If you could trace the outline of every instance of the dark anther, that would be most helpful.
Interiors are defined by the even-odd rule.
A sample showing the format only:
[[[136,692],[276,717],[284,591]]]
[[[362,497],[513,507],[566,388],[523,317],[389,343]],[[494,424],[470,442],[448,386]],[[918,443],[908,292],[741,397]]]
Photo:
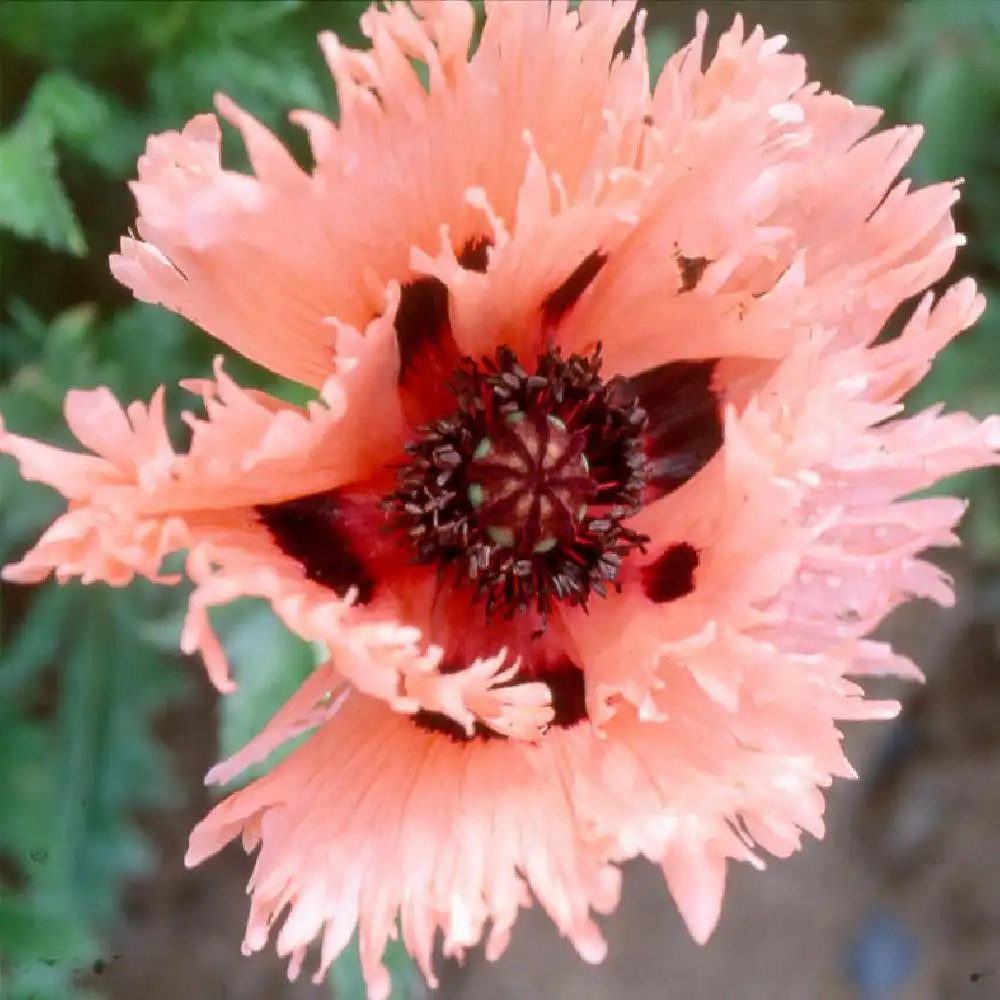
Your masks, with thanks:
[[[694,578],[699,562],[699,552],[687,542],[671,545],[655,560],[642,569],[642,580],[645,593],[649,600],[655,603],[664,603],[678,599],[692,592],[694,588]]]
[[[547,297],[542,307],[544,319],[549,325],[559,321],[575,304],[596,277],[606,262],[607,255],[599,251],[593,251],[586,257],[560,286]]]
[[[697,257],[689,258],[679,254],[676,259],[679,267],[681,282],[681,292],[689,292],[696,287],[710,262],[706,257]]]
[[[334,491],[304,497],[280,503],[255,507],[258,517],[277,545],[286,555],[301,564],[307,578],[329,588],[342,598],[352,586],[358,590],[358,604],[368,604],[374,595],[375,580],[365,565],[345,518],[346,502]]]

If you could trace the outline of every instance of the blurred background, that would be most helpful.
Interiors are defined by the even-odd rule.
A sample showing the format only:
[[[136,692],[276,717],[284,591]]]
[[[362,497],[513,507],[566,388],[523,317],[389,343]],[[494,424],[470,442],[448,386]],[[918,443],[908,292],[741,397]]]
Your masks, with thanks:
[[[252,602],[229,610],[219,623],[241,681],[239,692],[219,704],[198,665],[176,656],[181,593],[137,586],[118,592],[73,586],[2,589],[0,677],[0,996],[12,1000],[296,1000],[322,996],[360,997],[358,971],[350,957],[338,964],[328,985],[288,984],[274,955],[240,957],[249,861],[236,848],[193,873],[181,865],[187,833],[210,803],[201,778],[212,762],[250,737],[313,666],[311,655]],[[762,874],[735,868],[720,928],[704,950],[690,942],[656,872],[638,863],[628,870],[623,907],[605,923],[613,947],[603,967],[587,968],[537,913],[522,918],[505,959],[491,966],[474,954],[462,968],[445,966],[442,999],[674,997],[678,1000],[956,1000],[1000,997],[1000,475],[984,471],[948,485],[974,502],[963,527],[966,548],[940,557],[958,583],[959,607],[945,614],[922,604],[901,610],[883,633],[917,659],[929,677],[925,688],[899,690],[907,707],[899,723],[850,729],[847,748],[863,779],[832,790],[827,840]],[[0,411],[15,432],[67,444],[60,407],[68,387],[110,385],[122,398],[148,398],[155,385],[206,372],[219,347],[168,312],[138,305],[110,277],[106,258],[135,217],[127,182],[149,132],[179,127],[223,89],[302,150],[283,117],[294,106],[336,113],[336,99],[314,40],[323,27],[358,41],[356,0],[148,0],[142,3],[5,0],[0,7]],[[696,10],[708,8],[715,37],[738,10],[808,56],[812,79],[887,110],[887,122],[923,122],[928,133],[908,171],[917,183],[964,176],[958,225],[970,237],[955,270],[975,275],[992,302],[981,323],[946,351],[911,406],[939,400],[981,415],[1000,410],[1000,0],[667,0],[649,3],[653,69],[692,33]],[[60,507],[49,491],[19,481],[12,460],[0,459],[0,563],[19,557]],[[288,391],[235,358],[228,370],[271,391]],[[398,998],[424,995],[398,955]]]

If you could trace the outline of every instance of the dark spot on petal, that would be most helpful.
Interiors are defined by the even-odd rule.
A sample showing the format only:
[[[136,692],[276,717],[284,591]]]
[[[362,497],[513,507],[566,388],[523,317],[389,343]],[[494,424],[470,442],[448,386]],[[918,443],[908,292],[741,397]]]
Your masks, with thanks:
[[[677,258],[681,281],[681,292],[687,292],[693,290],[699,282],[710,262],[707,258],[703,257],[688,258],[678,253]]]
[[[593,251],[586,257],[560,286],[547,297],[542,306],[542,313],[547,324],[557,323],[575,304],[596,277],[606,262],[608,256],[600,251]]]
[[[449,297],[447,286],[436,277],[424,276],[415,279],[402,287],[400,300],[394,322],[400,361],[398,381],[401,385],[406,382],[418,358],[450,334],[448,307]]]
[[[552,693],[552,704],[554,712],[552,725],[559,728],[570,728],[587,718],[585,690],[585,680],[583,671],[567,657],[563,657],[552,667],[545,672],[542,678],[548,685]]]
[[[694,588],[694,575],[699,563],[699,553],[693,546],[685,542],[670,546],[653,562],[642,569],[643,588],[649,600],[658,604],[675,600],[692,592]]]
[[[715,454],[723,442],[723,424],[719,395],[712,386],[718,359],[666,363],[625,380],[625,384],[635,394],[648,416],[644,446],[647,462],[647,482],[653,489],[646,502],[675,490],[699,471]]]
[[[487,237],[480,237],[468,241],[458,256],[458,263],[465,269],[481,273],[485,273],[487,269],[487,250],[493,245]]]
[[[584,675],[582,670],[567,657],[563,656],[553,663],[542,666],[525,666],[516,677],[504,686],[512,686],[532,681],[542,681],[550,687],[553,712],[552,726],[558,728],[571,728],[587,718]],[[413,721],[422,730],[447,736],[455,742],[489,741],[507,739],[502,735],[477,721],[474,726],[473,734],[469,736],[461,726],[448,716],[440,713],[421,710],[413,715]],[[452,673],[462,668],[461,664],[445,661],[439,668],[442,673]]]
[[[281,551],[301,565],[308,579],[329,588],[342,598],[352,586],[358,590],[357,604],[365,605],[372,600],[376,581],[366,566],[345,518],[346,503],[337,491],[307,496],[276,504],[256,506],[256,514]]]
[[[654,124],[654,118],[651,114],[647,114],[643,116],[642,122],[645,126],[650,127]]]

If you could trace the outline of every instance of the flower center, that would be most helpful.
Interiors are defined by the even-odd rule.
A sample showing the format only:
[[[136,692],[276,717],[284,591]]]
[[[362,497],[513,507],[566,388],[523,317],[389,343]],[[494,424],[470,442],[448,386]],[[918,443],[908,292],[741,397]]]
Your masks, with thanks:
[[[584,450],[586,442],[583,432],[570,433],[559,417],[515,410],[506,414],[495,439],[484,437],[476,446],[468,471],[468,499],[491,539],[501,548],[515,549],[523,555],[543,553],[573,538],[596,492]]]
[[[529,374],[510,349],[501,347],[493,359],[463,360],[448,387],[456,403],[452,414],[421,428],[421,437],[407,447],[407,464],[398,472],[396,489],[384,501],[398,527],[406,532],[418,562],[453,571],[457,583],[470,583],[486,604],[487,614],[538,611],[543,629],[554,600],[585,606],[593,592],[606,597],[608,584],[616,586],[623,558],[647,540],[622,523],[640,508],[647,467],[640,440],[648,418],[622,379],[600,380],[600,347],[589,358],[574,354],[564,359],[556,348],[547,350]]]

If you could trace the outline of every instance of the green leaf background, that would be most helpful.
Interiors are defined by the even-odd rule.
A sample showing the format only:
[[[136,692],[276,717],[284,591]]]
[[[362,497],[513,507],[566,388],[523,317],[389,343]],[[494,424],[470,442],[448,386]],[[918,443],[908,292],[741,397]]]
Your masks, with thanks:
[[[336,98],[314,37],[328,27],[354,42],[359,38],[357,19],[367,2],[284,0],[110,0],[69,4],[61,0],[4,3],[0,23],[3,100],[0,122],[0,412],[16,432],[67,445],[61,403],[68,387],[108,385],[125,398],[148,398],[155,386],[206,372],[217,347],[170,313],[134,303],[109,276],[105,259],[134,218],[126,185],[149,132],[179,127],[190,115],[209,109],[214,91],[226,91],[302,152],[302,139],[284,123],[289,108],[308,107],[336,114]],[[72,585],[2,590],[0,692],[0,996],[14,1000],[78,1000],[95,994],[79,984],[119,918],[122,886],[158,863],[136,817],[179,804],[170,755],[155,733],[158,718],[204,678],[175,657],[183,592],[138,586],[122,590]],[[1000,407],[1000,2],[911,0],[894,6],[889,33],[847,65],[841,85],[852,97],[886,107],[889,121],[922,121],[928,130],[911,170],[920,183],[962,175],[966,178],[959,222],[969,239],[958,269],[976,275],[993,301],[978,328],[952,345],[910,403],[914,406],[940,400],[984,415]],[[254,735],[315,665],[314,652],[292,636],[261,605],[248,601],[220,611],[215,617],[241,686],[219,706],[219,751],[227,755]],[[18,479],[13,462],[0,459],[0,560],[16,559],[61,508],[52,493]],[[1000,487],[996,473],[977,473],[956,483],[974,502],[965,531],[982,558],[1000,556]],[[336,996],[349,1000],[363,995],[356,952],[338,962],[329,980]],[[389,955],[399,998],[423,996],[423,985],[396,946]],[[294,398],[295,390],[234,357],[226,362],[237,376]],[[669,29],[658,27],[648,33],[655,65],[663,62],[676,42]]]
[[[15,432],[72,445],[61,414],[67,388],[108,385],[124,398],[148,398],[155,386],[208,371],[216,347],[175,315],[133,302],[107,273],[106,259],[135,216],[126,186],[149,133],[179,126],[193,114],[210,108],[213,92],[225,89],[301,151],[301,137],[289,130],[284,117],[296,105],[334,112],[336,100],[314,37],[324,27],[357,41],[361,2],[114,2],[68,4],[38,0],[3,4],[0,33],[4,97],[0,122],[0,256],[3,280],[0,325],[0,413]],[[180,804],[171,756],[156,735],[156,721],[203,677],[178,660],[176,652],[183,593],[139,585],[116,591],[76,585],[2,589],[0,701],[0,996],[14,1000],[79,1000],[98,995],[80,981],[105,951],[105,938],[120,915],[122,888],[158,863],[138,820],[140,815]],[[252,736],[314,666],[314,654],[253,603],[222,610],[216,622],[241,671],[239,693],[221,705],[219,754],[230,753]],[[52,492],[19,479],[13,461],[0,460],[0,561],[17,558],[62,508]],[[280,384],[238,357],[226,362],[237,376],[294,398],[297,390]],[[402,990],[410,972],[396,957]],[[338,993],[350,998],[339,968]]]

